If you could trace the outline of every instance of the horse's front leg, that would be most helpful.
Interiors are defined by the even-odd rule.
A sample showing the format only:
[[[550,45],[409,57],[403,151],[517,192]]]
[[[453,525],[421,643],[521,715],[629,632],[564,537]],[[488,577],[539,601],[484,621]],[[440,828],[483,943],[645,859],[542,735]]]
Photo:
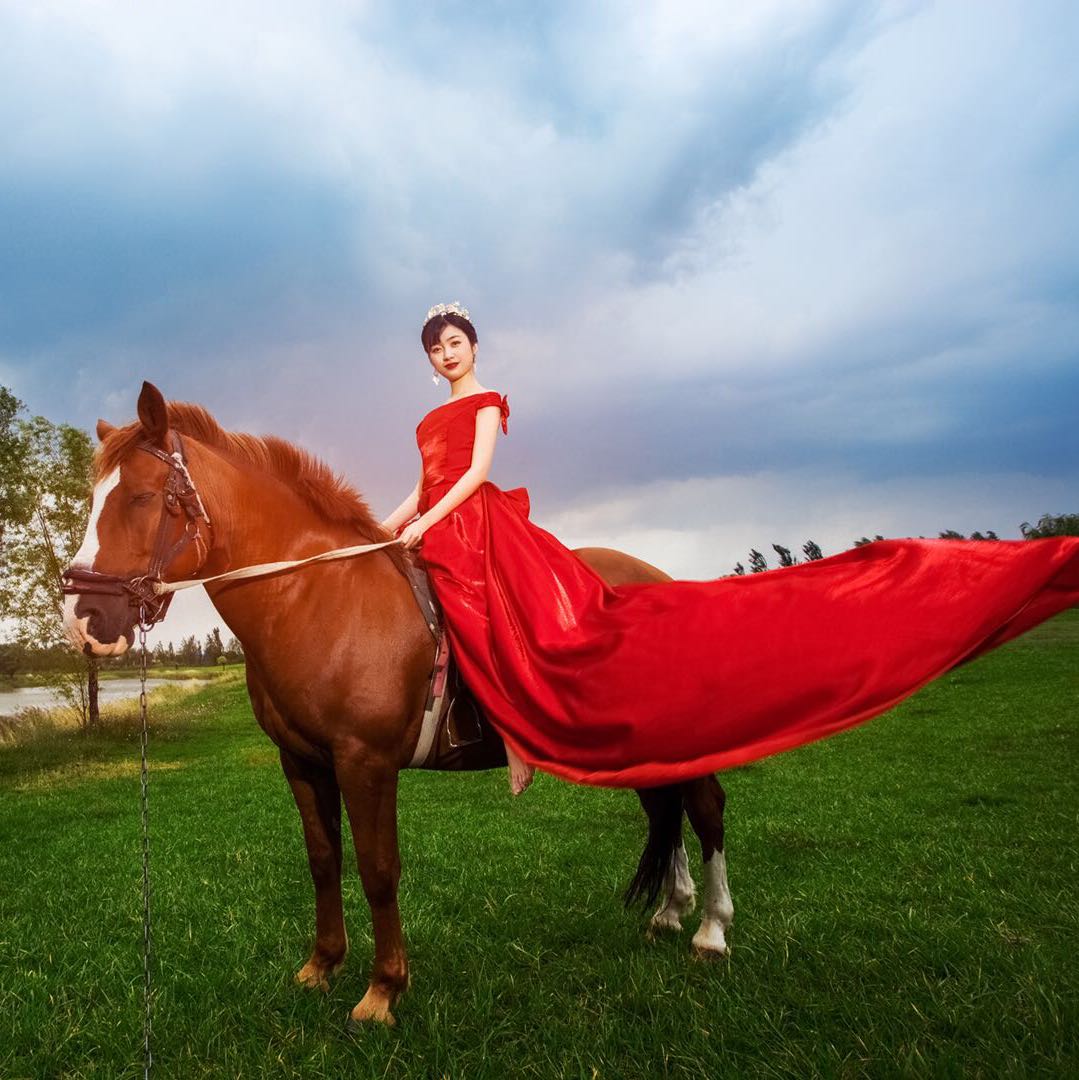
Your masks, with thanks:
[[[350,1013],[350,1025],[370,1019],[391,1025],[395,1023],[391,1010],[408,983],[408,964],[398,905],[400,866],[397,833],[397,803],[398,767],[376,757],[363,748],[359,748],[336,763],[336,772],[349,817],[363,888],[371,910],[375,952],[368,988],[364,996]]]
[[[347,954],[348,942],[343,915],[341,887],[342,857],[341,798],[337,780],[332,770],[308,762],[281,748],[280,753],[281,764],[301,816],[311,875],[315,890],[316,938],[310,957],[294,977],[301,985],[328,990],[328,978],[340,968]]]

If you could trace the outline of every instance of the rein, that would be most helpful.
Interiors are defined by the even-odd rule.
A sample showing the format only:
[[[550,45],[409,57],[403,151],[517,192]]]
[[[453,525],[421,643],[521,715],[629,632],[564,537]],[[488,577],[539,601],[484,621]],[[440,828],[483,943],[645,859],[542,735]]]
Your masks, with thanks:
[[[168,595],[178,591],[216,581],[262,576],[311,563],[349,557],[378,549],[401,542],[398,538],[387,541],[357,545],[332,550],[301,559],[260,564],[240,568],[203,578],[171,582],[156,580],[151,583],[155,593]]]

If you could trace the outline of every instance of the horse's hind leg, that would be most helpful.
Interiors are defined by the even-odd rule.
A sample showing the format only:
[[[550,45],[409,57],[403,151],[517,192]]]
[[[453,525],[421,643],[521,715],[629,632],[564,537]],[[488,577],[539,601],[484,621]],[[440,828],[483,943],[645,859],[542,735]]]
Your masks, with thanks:
[[[689,871],[687,855],[684,843],[680,838],[678,846],[672,854],[664,884],[661,902],[651,919],[648,932],[649,937],[660,931],[682,931],[681,918],[694,910],[696,899],[695,885]]]
[[[686,812],[701,844],[705,873],[705,895],[701,925],[691,942],[697,955],[705,957],[725,956],[729,951],[725,935],[732,922],[734,911],[728,885],[724,846],[724,829],[723,816],[726,793],[713,775],[683,785]]]
[[[343,963],[349,945],[343,917],[341,886],[342,852],[340,791],[333,771],[302,760],[281,747],[280,752],[281,763],[302,820],[310,870],[315,889],[316,939],[310,958],[296,974],[296,981],[305,986],[328,990],[327,980]]]
[[[648,904],[659,898],[660,904],[650,923],[646,936],[651,939],[657,930],[681,930],[680,917],[692,910],[695,902],[695,888],[689,872],[682,836],[683,798],[680,784],[638,789],[637,793],[649,820],[649,834],[636,873],[625,894],[627,905],[639,900]]]

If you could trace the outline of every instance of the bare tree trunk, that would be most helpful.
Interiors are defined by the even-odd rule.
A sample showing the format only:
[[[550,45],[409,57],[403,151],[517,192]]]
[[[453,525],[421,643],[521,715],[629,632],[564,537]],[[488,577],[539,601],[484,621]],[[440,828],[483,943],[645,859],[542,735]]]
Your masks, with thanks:
[[[99,664],[96,657],[88,657],[87,662],[87,674],[88,708],[87,727],[96,728],[100,722],[98,691],[99,686],[98,673]]]

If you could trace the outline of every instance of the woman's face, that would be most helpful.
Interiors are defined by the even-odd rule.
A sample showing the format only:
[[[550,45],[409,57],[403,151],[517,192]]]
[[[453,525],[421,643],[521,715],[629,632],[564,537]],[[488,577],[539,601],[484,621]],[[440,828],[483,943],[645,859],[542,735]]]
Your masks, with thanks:
[[[438,373],[444,376],[452,383],[473,368],[476,350],[463,330],[453,325],[447,325],[443,330],[438,340],[432,347],[428,355],[432,365]]]

